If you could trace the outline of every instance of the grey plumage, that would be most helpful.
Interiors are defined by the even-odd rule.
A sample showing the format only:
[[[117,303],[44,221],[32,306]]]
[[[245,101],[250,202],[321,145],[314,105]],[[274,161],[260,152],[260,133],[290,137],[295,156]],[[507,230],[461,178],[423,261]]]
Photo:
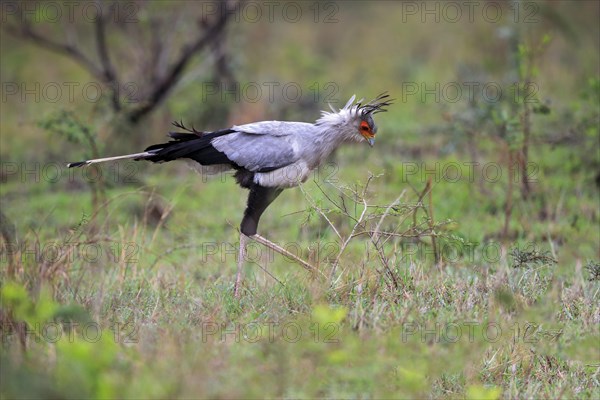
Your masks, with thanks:
[[[294,151],[295,135],[290,133],[286,134],[270,134],[268,130],[271,123],[265,123],[265,132],[261,133],[256,133],[243,131],[244,126],[231,128],[237,131],[232,134],[224,136],[214,139],[211,143],[217,150],[226,154],[229,159],[238,165],[254,172],[266,169],[279,168],[284,167],[298,160],[298,154]],[[276,121],[277,125],[282,125]]]

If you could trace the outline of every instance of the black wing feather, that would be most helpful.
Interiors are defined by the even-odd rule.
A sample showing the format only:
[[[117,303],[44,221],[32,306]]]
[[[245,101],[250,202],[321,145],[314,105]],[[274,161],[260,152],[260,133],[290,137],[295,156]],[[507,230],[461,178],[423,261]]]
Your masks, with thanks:
[[[155,154],[145,159],[154,162],[166,162],[181,158],[188,158],[196,161],[203,165],[226,164],[235,165],[225,154],[212,147],[211,140],[217,137],[235,132],[232,128],[218,131],[206,133],[197,132],[193,133],[171,132],[169,136],[174,139],[166,143],[152,145],[144,150]]]

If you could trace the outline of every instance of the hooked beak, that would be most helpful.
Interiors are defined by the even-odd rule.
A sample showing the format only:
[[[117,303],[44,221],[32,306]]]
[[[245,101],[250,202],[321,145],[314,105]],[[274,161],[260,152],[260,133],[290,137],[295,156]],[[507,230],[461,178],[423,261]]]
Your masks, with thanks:
[[[373,134],[374,133],[361,131],[360,133],[371,147],[373,147],[375,142],[375,135]]]
[[[373,147],[375,143],[375,139],[374,135],[369,133],[365,133],[361,132],[362,135],[367,142],[370,146],[371,147]]]

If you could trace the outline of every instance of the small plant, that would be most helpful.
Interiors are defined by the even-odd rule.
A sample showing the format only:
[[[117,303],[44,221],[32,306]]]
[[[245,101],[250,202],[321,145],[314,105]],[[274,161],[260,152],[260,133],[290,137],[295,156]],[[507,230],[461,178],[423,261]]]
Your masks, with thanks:
[[[585,269],[589,272],[590,276],[588,279],[590,281],[600,281],[600,262],[594,261],[588,261],[587,266],[586,264]]]
[[[531,265],[544,264],[556,264],[557,260],[551,256],[550,252],[546,251],[531,250],[522,250],[517,247],[512,248],[510,253],[513,259],[513,267],[516,268],[527,267]]]
[[[443,227],[452,221],[434,221],[433,214],[432,183],[430,178],[422,191],[413,189],[417,198],[414,202],[405,202],[406,189],[390,204],[380,205],[370,203],[369,186],[377,176],[370,175],[364,184],[353,187],[339,187],[332,184],[338,193],[337,197],[327,193],[317,184],[318,188],[325,199],[321,200],[314,198],[302,189],[305,196],[311,206],[306,212],[309,218],[316,214],[323,218],[337,237],[337,254],[331,264],[330,277],[332,287],[342,287],[342,277],[349,272],[350,265],[342,263],[341,257],[359,235],[367,239],[368,247],[380,266],[377,271],[390,290],[394,292],[404,289],[402,274],[397,267],[404,256],[401,250],[407,243],[430,248],[434,264],[441,265],[443,255],[437,239],[445,235]],[[346,229],[334,226],[331,215],[340,216],[350,223]],[[341,272],[337,269],[344,264]]]
[[[96,136],[92,131],[90,127],[78,120],[72,112],[65,110],[61,110],[46,117],[38,122],[39,127],[51,133],[59,136],[74,144],[86,146],[89,152],[83,158],[100,158],[98,146],[96,142]],[[101,204],[105,201],[105,191],[101,173],[97,169],[92,176],[98,176],[98,179],[87,179],[92,193],[92,203],[93,211],[96,212],[100,209]],[[91,168],[98,169],[97,165]]]

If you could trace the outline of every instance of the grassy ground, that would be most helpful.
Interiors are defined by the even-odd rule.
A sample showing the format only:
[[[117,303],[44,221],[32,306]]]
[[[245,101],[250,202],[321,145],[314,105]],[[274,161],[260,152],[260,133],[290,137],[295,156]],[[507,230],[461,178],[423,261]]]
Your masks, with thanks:
[[[216,96],[200,101],[206,66],[200,56],[190,67],[192,79],[176,87],[168,101],[146,121],[128,131],[109,116],[105,103],[18,101],[19,95],[2,99],[0,149],[1,253],[0,398],[457,398],[488,399],[537,398],[600,399],[600,359],[599,104],[597,3],[576,8],[569,2],[539,2],[539,24],[513,24],[510,3],[502,4],[506,19],[494,24],[477,17],[473,23],[422,23],[418,15],[400,23],[403,3],[340,2],[336,24],[316,25],[312,22],[232,25],[235,76],[242,82],[300,82],[307,94],[314,83],[335,84],[335,98],[342,102],[354,92],[370,96],[383,87],[399,100],[388,113],[375,116],[380,129],[374,149],[364,144],[339,150],[303,187],[285,191],[264,214],[258,232],[317,267],[315,273],[252,242],[249,248],[240,298],[233,297],[238,251],[238,230],[247,195],[228,174],[204,180],[180,161],[161,165],[127,162],[67,171],[63,163],[85,158],[90,149],[81,136],[87,126],[102,154],[133,152],[163,138],[172,118],[211,128],[258,119],[314,119],[325,105],[322,97],[305,102],[224,102]],[[22,44],[2,37],[2,82],[89,82],[81,67]],[[455,102],[407,94],[408,85],[477,81],[523,92],[529,79],[539,91],[531,104],[516,96],[488,102],[480,96]],[[526,191],[522,179],[526,131],[530,133]],[[166,12],[161,2],[152,2],[147,15]],[[112,45],[127,55],[127,40]],[[181,23],[180,35],[196,26]]]

